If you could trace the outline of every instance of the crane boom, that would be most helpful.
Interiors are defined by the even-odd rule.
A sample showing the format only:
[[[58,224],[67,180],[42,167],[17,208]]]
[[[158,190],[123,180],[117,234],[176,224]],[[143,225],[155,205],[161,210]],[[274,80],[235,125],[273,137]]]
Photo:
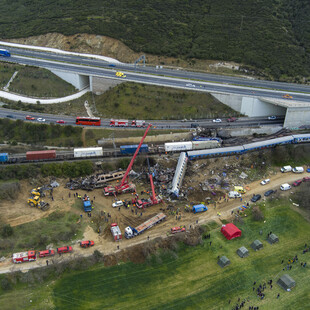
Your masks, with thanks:
[[[149,124],[139,144],[133,156],[121,181],[121,182],[120,186],[124,185],[124,184],[129,173],[133,165],[135,159],[138,153],[145,138],[149,130],[152,126],[152,124]]]

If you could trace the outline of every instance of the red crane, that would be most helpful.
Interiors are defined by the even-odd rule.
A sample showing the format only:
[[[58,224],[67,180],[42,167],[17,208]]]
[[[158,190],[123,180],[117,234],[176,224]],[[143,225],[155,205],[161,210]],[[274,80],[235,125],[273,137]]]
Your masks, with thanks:
[[[135,159],[138,154],[142,144],[149,130],[152,126],[152,124],[149,124],[137,148],[133,156],[121,181],[120,185],[113,186],[109,186],[104,188],[104,195],[108,196],[109,195],[114,195],[123,193],[127,192],[131,192],[135,191],[135,186],[133,183],[129,183],[128,180],[128,175],[133,165]]]
[[[160,196],[156,196],[155,191],[153,180],[153,177],[150,169],[149,158],[147,158],[149,173],[149,177],[152,191],[152,195],[150,195],[150,199],[144,199],[138,200],[137,199],[136,204],[138,208],[142,208],[158,204],[162,202],[162,198]]]

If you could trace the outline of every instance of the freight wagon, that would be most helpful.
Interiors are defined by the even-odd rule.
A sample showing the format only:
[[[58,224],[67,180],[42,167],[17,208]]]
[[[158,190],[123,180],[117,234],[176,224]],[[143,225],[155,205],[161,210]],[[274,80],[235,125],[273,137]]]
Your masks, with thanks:
[[[127,155],[130,154],[134,154],[136,150],[138,147],[138,145],[123,145],[125,146],[120,146],[120,150],[121,154]],[[140,149],[139,152],[140,153],[148,153],[149,149],[147,144],[142,144]]]
[[[74,149],[74,158],[92,157],[103,156],[103,151],[102,147],[97,147],[93,148],[78,148]]]
[[[56,151],[54,150],[45,150],[43,151],[32,151],[26,152],[26,160],[32,161],[35,160],[42,160],[55,159],[56,157]]]

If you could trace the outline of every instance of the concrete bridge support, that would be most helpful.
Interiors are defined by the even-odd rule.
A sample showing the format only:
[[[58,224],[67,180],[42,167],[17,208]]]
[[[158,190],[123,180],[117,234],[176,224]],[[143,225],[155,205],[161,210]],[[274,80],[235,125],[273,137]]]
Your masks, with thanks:
[[[79,90],[81,90],[89,86],[90,82],[90,78],[89,76],[81,75],[77,73],[74,73],[61,70],[53,70],[55,69],[51,70],[50,71],[62,79],[71,84],[76,88]]]
[[[122,83],[123,83],[123,81],[116,79],[112,79],[104,78],[96,76],[90,76],[90,89],[94,94],[99,95],[110,89]]]

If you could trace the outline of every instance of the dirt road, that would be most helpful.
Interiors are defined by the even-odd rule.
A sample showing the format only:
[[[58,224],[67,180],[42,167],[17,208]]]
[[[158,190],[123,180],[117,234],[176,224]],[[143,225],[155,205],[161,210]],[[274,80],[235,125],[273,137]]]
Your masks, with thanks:
[[[48,258],[50,264],[73,259],[78,257],[92,255],[95,250],[98,250],[105,255],[111,254],[140,243],[147,242],[149,236],[150,240],[160,237],[166,237],[172,226],[186,225],[189,230],[190,225],[193,227],[213,220],[217,221],[230,218],[232,210],[237,210],[240,206],[249,202],[253,194],[262,194],[262,199],[266,199],[263,195],[266,191],[271,189],[276,190],[278,195],[287,195],[295,190],[294,186],[291,190],[284,192],[280,191],[280,185],[284,183],[292,184],[296,180],[300,179],[306,176],[310,176],[309,173],[296,174],[290,173],[278,173],[269,177],[271,182],[264,186],[260,185],[261,180],[248,184],[249,189],[242,199],[231,199],[227,201],[223,199],[217,202],[216,207],[209,205],[209,210],[201,214],[197,214],[182,212],[182,219],[177,221],[174,215],[167,215],[167,220],[157,225],[146,233],[129,240],[125,239],[117,243],[113,241],[108,228],[102,236],[98,234],[89,226],[85,229],[83,240],[95,240],[95,246],[88,249],[81,249],[77,241],[72,244],[74,251],[70,254],[65,254],[59,257],[57,255],[52,258]],[[130,209],[123,209],[119,210],[111,208],[112,199],[100,196],[97,192],[96,208],[100,210],[108,210],[112,215],[112,223],[114,220],[120,223],[121,232],[128,225],[128,221],[136,223],[141,223],[154,214],[159,213],[161,208],[166,208],[163,204],[151,207],[143,212],[142,216],[133,214]],[[6,273],[18,271],[25,272],[31,269],[38,268],[46,266],[46,259],[37,258],[37,261],[17,265],[13,264],[8,257],[4,262],[0,262],[0,273]],[[73,202],[73,197],[68,198],[68,190],[59,188],[58,193],[58,199],[62,201],[64,195],[64,203],[68,205]],[[7,218],[15,223],[12,215]],[[44,216],[40,210],[36,210],[40,216]],[[221,216],[217,215],[220,211]],[[92,195],[96,193],[92,191]],[[36,220],[36,217],[31,219]]]

